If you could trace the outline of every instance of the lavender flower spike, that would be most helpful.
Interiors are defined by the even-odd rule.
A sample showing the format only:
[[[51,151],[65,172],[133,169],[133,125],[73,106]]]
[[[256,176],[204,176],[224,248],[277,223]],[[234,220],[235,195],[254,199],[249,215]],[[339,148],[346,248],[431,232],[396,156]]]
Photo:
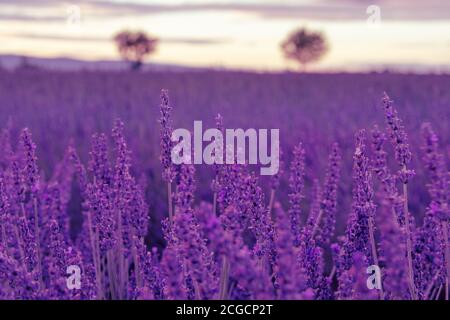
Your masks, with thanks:
[[[305,152],[303,147],[301,143],[294,148],[293,155],[293,159],[290,168],[290,172],[289,185],[290,189],[289,198],[290,207],[288,213],[290,217],[291,226],[291,230],[293,238],[293,242],[296,247],[300,245],[300,234],[301,226],[300,228],[301,214],[301,202],[304,197],[304,177],[305,171],[304,167],[305,157]]]
[[[411,160],[411,154],[408,143],[408,138],[403,125],[402,120],[398,117],[397,110],[393,106],[393,102],[385,92],[382,101],[389,133],[393,144],[395,149],[395,157],[401,167],[408,165]]]
[[[25,166],[24,171],[26,174],[25,179],[26,177],[26,184],[28,188],[28,191],[35,195],[36,195],[39,181],[40,179],[39,174],[39,170],[37,164],[37,158],[35,154],[36,146],[32,140],[30,131],[26,128],[22,130],[21,139],[25,161]]]
[[[399,194],[396,185],[396,178],[390,171],[387,166],[387,152],[384,150],[385,136],[379,129],[377,125],[375,125],[372,130],[372,148],[374,156],[374,160],[372,162],[373,169],[378,178],[381,182],[385,196],[388,201],[394,216],[399,226],[403,227],[405,224],[405,218],[403,210],[403,199]]]
[[[409,148],[407,136],[401,120],[397,115],[397,110],[393,107],[393,103],[386,93],[382,100],[385,112],[386,120],[392,143],[395,149],[395,157],[401,169],[398,174],[403,184],[403,197],[404,205],[405,225],[404,227],[406,239],[406,246],[408,262],[409,279],[410,293],[413,300],[417,299],[416,288],[414,282],[414,275],[412,259],[412,238],[410,226],[410,218],[408,206],[408,190],[407,185],[410,178],[414,175],[414,171],[407,169],[407,166],[411,160],[411,153]]]
[[[319,214],[314,228],[317,228],[320,224],[322,225],[319,236],[320,242],[322,244],[329,244],[334,234],[336,221],[337,194],[340,164],[340,153],[338,144],[334,142],[331,152],[324,184],[322,197]],[[320,221],[322,216],[323,222]],[[314,236],[314,229],[313,234]]]
[[[31,134],[27,128],[22,131],[21,138],[25,161],[25,169],[24,167],[26,184],[31,195],[31,198],[33,202],[33,208],[34,236],[37,254],[37,268],[40,280],[42,286],[42,257],[40,243],[40,226],[38,210],[38,202],[37,195],[39,187],[40,176],[39,175],[39,170],[37,164],[37,158],[35,154],[36,146],[32,140]]]
[[[431,197],[431,203],[428,210],[441,221],[441,225],[446,269],[445,294],[446,300],[449,300],[450,264],[450,254],[449,237],[448,224],[450,219],[449,196],[449,192],[450,180],[443,155],[438,152],[438,138],[428,122],[422,125],[422,133],[424,141],[424,144],[423,148],[425,152],[424,160],[430,176],[431,180],[428,185],[428,189]]]
[[[163,169],[162,177],[167,183],[168,197],[168,201],[169,221],[171,225],[173,221],[172,187],[172,183],[175,178],[176,174],[175,167],[171,160],[171,152],[173,147],[173,143],[171,139],[172,132],[173,130],[170,116],[171,108],[169,101],[169,96],[167,90],[163,89],[161,92],[160,118],[159,122],[161,126],[160,137],[160,159]]]

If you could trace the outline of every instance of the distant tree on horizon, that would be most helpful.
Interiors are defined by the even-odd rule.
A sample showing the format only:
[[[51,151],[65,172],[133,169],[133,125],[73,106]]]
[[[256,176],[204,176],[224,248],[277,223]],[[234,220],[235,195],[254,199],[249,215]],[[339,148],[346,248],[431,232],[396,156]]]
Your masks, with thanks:
[[[320,32],[311,31],[303,27],[294,31],[282,42],[281,47],[285,57],[290,60],[298,62],[302,70],[305,70],[307,64],[320,60],[328,50],[328,45],[324,35]]]
[[[114,40],[117,46],[119,52],[122,58],[126,61],[130,62],[130,66],[131,70],[138,70],[142,65],[145,57],[149,55],[155,51],[158,42],[157,38],[149,36],[144,32],[138,31],[134,32],[125,30],[120,32],[114,36]]]

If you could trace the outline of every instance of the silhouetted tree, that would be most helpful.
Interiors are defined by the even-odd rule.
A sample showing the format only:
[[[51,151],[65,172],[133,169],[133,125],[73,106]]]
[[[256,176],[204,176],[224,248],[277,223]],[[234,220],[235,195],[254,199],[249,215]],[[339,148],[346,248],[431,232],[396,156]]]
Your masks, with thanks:
[[[114,40],[118,48],[119,53],[123,59],[130,62],[132,70],[138,70],[142,65],[144,58],[155,51],[159,39],[149,36],[143,32],[123,31],[115,35]]]
[[[307,64],[313,62],[317,61],[328,51],[328,46],[325,38],[323,34],[319,32],[310,31],[305,28],[301,28],[291,33],[281,45],[285,58],[298,62],[303,70],[305,69]]]

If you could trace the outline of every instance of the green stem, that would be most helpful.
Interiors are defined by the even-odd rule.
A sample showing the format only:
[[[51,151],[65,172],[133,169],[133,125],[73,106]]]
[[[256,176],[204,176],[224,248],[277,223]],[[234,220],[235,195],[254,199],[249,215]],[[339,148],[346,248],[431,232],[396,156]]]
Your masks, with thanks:
[[[173,223],[173,213],[172,196],[172,187],[171,182],[168,182],[168,202],[169,220],[171,226]]]
[[[442,284],[441,284],[434,298],[436,300],[438,300],[442,290],[443,286]]]
[[[333,279],[336,272],[336,267],[334,264],[333,266],[328,277],[328,279],[331,283]]]
[[[369,226],[369,237],[374,264],[379,267],[378,255],[377,254],[375,239],[374,234],[374,224],[373,217],[369,217],[369,222],[368,220]],[[381,281],[380,286],[379,297],[380,295],[380,300],[384,300],[384,293],[383,286],[381,278],[380,281]]]
[[[450,251],[448,237],[448,222],[443,220],[442,225],[443,235],[444,239],[445,257],[446,272],[445,293],[445,298],[448,302],[449,298],[449,288],[450,268]]]
[[[97,291],[97,296],[99,300],[103,299],[102,281],[101,274],[99,258],[99,256],[97,253],[96,238],[96,234],[93,229],[92,224],[92,220],[90,212],[87,213],[88,221],[88,226],[90,238],[92,255],[93,262],[94,264],[96,281]]]
[[[6,248],[7,246],[7,241],[6,232],[4,224],[2,224],[2,243]]]
[[[43,288],[44,284],[43,285],[42,267],[40,241],[40,234],[38,216],[37,200],[34,196],[33,201],[34,218],[35,238],[35,242],[37,253],[37,264],[39,276],[39,280],[41,288]]]
[[[438,270],[433,277],[428,285],[428,286],[423,297],[425,299],[423,300],[428,300],[432,299],[432,295],[430,297],[430,293],[433,294],[435,291],[432,292],[433,288],[435,283],[439,275],[441,270]],[[434,289],[438,289],[436,288],[434,288]]]
[[[135,269],[135,272],[137,287],[140,288],[142,287],[142,281],[140,271],[140,266],[136,248],[135,240],[136,241],[135,237],[133,235],[132,251]]]
[[[17,225],[15,225],[13,226],[14,232],[18,242],[18,246],[20,258],[21,265],[23,266],[24,264],[24,256],[25,258],[24,250],[24,246],[22,240],[20,236],[19,229],[18,231]],[[25,268],[26,270],[26,267]]]
[[[215,216],[217,213],[217,194],[218,193],[214,192],[213,197],[213,215]]]
[[[315,238],[314,237],[319,227],[321,218],[323,214],[323,210],[321,208],[320,210],[315,223],[313,229],[311,233],[311,238]]]
[[[226,256],[222,256],[222,267],[220,281],[219,300],[227,300],[228,294],[229,273],[229,271],[230,267],[228,258]]]
[[[123,295],[126,292],[123,290],[126,290],[124,286],[125,282],[125,270],[124,265],[125,267],[124,257],[123,242],[122,221],[122,217],[120,209],[118,212],[118,249],[116,253],[117,259],[116,258],[116,262],[118,265],[118,274],[119,278],[118,279],[119,299],[122,299]]]
[[[117,296],[116,291],[117,291],[116,286],[116,273],[114,265],[114,255],[112,251],[108,249],[107,256],[107,265],[109,282],[109,286],[112,300],[117,300]]]
[[[408,207],[408,190],[407,183],[403,183],[404,210],[405,224],[406,248],[407,252],[408,268],[408,278],[409,288],[412,300],[417,300],[416,293],[416,288],[414,282],[414,275],[412,257],[412,243],[410,225],[410,217]],[[406,166],[404,166],[402,170],[406,172]]]
[[[271,189],[269,204],[268,210],[269,214],[272,218],[272,220],[276,220],[273,218],[275,218],[273,214],[272,213],[273,207],[275,196],[275,189]]]

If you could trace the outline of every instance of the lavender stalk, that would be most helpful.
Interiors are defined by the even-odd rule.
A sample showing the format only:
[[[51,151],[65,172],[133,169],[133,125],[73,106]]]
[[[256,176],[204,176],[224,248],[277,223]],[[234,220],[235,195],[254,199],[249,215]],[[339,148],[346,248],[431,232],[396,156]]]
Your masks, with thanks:
[[[406,240],[406,246],[408,265],[408,276],[411,299],[416,300],[417,298],[416,287],[414,281],[414,273],[412,255],[412,237],[410,224],[411,218],[408,207],[408,180],[414,175],[414,171],[407,169],[407,166],[411,160],[411,153],[409,149],[407,134],[404,129],[402,121],[397,114],[397,110],[393,107],[393,103],[386,93],[382,100],[385,113],[388,130],[391,138],[392,143],[395,149],[395,157],[401,169],[398,174],[403,186],[403,211],[405,219],[405,224],[404,228]]]

